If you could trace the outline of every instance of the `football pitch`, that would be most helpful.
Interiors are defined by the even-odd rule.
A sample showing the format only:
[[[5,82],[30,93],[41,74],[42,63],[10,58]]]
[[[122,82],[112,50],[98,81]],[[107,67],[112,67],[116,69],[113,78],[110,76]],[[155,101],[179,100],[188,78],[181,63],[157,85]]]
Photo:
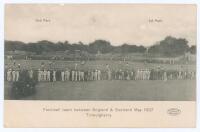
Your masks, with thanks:
[[[36,85],[36,94],[20,99],[25,100],[73,100],[90,101],[94,100],[95,101],[194,101],[196,97],[195,92],[196,88],[195,80],[172,80],[168,81],[154,80],[149,80],[125,81],[114,80],[110,81],[100,81],[78,82],[41,82]],[[11,83],[5,82],[5,99],[10,99]]]

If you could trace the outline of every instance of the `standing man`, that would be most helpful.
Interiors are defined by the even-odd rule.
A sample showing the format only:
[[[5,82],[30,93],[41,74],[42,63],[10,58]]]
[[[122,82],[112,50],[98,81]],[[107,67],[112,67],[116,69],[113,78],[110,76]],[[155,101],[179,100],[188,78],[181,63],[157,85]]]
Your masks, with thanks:
[[[97,69],[94,69],[94,79],[96,82],[97,78]]]
[[[53,80],[55,83],[56,79],[56,70],[54,68],[53,75]]]
[[[15,82],[16,81],[16,77],[15,70],[12,70],[12,81]]]
[[[156,77],[155,75],[156,80],[161,80],[161,70],[159,65],[156,72]]]
[[[40,71],[41,75],[41,81],[44,81],[44,70],[43,69]]]
[[[65,79],[65,72],[63,71],[61,71],[61,79],[64,83]]]
[[[76,68],[75,73],[75,81],[79,80],[78,79],[78,72]]]
[[[49,81],[51,81],[50,78],[50,73],[51,75],[50,70],[48,70],[47,73],[47,81],[51,82]]]
[[[15,80],[16,81],[20,80],[19,79],[19,70],[16,70],[15,75],[16,73]]]
[[[74,81],[75,80],[74,75],[75,77],[75,71],[73,69],[71,72],[71,80]]]
[[[163,80],[166,81],[167,81],[167,73],[165,69],[163,75]]]
[[[111,69],[108,69],[108,80],[109,80],[113,79],[111,77],[111,73],[112,75]]]
[[[98,72],[97,80],[101,80],[101,71],[99,69]]]
[[[92,69],[91,72],[91,79],[89,80],[93,81],[94,79],[94,69]]]
[[[67,81],[71,80],[69,79],[70,77],[70,72],[68,68],[66,68],[65,75],[65,80]]]
[[[119,80],[122,80],[122,69],[120,69],[118,73],[119,74],[118,77]]]
[[[38,70],[38,80],[40,83],[41,79],[41,72],[39,68]]]
[[[45,70],[43,71],[44,81],[47,81],[47,70]]]
[[[80,69],[76,72],[78,72],[78,81],[81,81],[81,73]]]
[[[29,76],[32,80],[33,76],[33,72],[32,68],[29,72]]]
[[[92,70],[89,69],[88,72],[88,81],[91,81],[92,79]]]
[[[9,69],[7,72],[7,81],[11,81],[12,79],[12,69]]]
[[[179,68],[178,75],[178,79],[181,80],[182,78],[182,72]]]
[[[196,76],[196,72],[194,71],[192,71],[191,78],[194,79],[195,79]]]
[[[148,75],[147,79],[150,80],[150,77],[151,71],[152,70],[148,69]]]
[[[130,80],[130,72],[131,71],[127,70],[127,76],[126,80]]]
[[[80,71],[80,81],[84,81],[85,80],[84,77],[84,71],[82,71],[84,70]]]

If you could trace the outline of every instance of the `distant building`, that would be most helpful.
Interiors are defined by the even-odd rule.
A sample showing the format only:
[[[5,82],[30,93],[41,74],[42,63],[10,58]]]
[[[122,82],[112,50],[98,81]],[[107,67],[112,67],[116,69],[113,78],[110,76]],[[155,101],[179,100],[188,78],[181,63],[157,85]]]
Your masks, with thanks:
[[[196,55],[194,54],[189,53],[191,52],[187,52],[184,54],[184,58],[189,61],[196,61]]]

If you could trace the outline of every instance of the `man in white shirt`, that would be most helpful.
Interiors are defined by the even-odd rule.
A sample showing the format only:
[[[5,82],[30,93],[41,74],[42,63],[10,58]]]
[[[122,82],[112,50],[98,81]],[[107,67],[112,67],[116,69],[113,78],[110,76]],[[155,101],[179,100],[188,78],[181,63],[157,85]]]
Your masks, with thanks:
[[[15,82],[16,81],[16,77],[15,70],[12,70],[12,81]]]
[[[61,71],[61,80],[64,81],[65,81],[65,72],[63,71]]]
[[[7,81],[11,81],[12,77],[12,69],[9,69],[7,72]]]
[[[16,73],[15,81],[18,81],[19,79],[19,70],[16,70],[15,75]]]

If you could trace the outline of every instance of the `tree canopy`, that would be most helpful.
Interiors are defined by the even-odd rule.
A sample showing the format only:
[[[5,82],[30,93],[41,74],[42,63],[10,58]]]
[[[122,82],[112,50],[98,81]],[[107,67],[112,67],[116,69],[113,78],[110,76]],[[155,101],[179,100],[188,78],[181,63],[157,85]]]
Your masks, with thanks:
[[[40,54],[44,52],[66,51],[74,52],[78,50],[81,51],[87,52],[92,54],[103,53],[101,54],[110,53],[123,53],[121,54],[128,53],[143,53],[147,52],[147,48],[143,46],[138,46],[134,44],[129,44],[125,43],[119,46],[113,46],[109,41],[105,40],[96,40],[88,44],[85,44],[81,42],[73,43],[69,43],[68,41],[62,42],[56,42],[56,43],[45,40],[40,41],[32,43],[26,43],[18,41],[9,41],[5,40],[5,51],[13,51],[17,50],[24,51],[33,52],[37,54]],[[189,47],[188,45],[188,41],[184,38],[177,38],[169,36],[168,36],[163,40],[159,41],[158,43],[153,45],[148,48],[148,53],[151,54],[156,54],[169,57],[172,56],[178,56],[182,55],[186,52],[191,52],[192,54],[196,54],[196,46],[192,45],[194,46]]]
[[[75,43],[70,44],[68,41],[54,43],[46,40],[42,40],[34,43],[26,43],[15,41],[5,41],[5,51],[13,51],[17,50],[33,52],[40,54],[43,52],[63,51],[65,51],[67,50],[72,52],[77,50],[84,51],[85,51],[92,54],[96,54],[99,52],[103,54],[108,53],[124,53],[139,52],[143,53],[146,49],[144,46],[130,45],[126,44],[119,46],[112,46],[110,42],[105,40],[95,40],[95,41],[88,44],[85,44],[81,42]]]
[[[154,54],[159,54],[165,56],[178,56],[182,55],[189,50],[188,41],[186,39],[182,38],[177,38],[179,39],[169,36],[167,37],[163,40],[162,40],[158,43],[154,45],[149,48],[148,52]]]

